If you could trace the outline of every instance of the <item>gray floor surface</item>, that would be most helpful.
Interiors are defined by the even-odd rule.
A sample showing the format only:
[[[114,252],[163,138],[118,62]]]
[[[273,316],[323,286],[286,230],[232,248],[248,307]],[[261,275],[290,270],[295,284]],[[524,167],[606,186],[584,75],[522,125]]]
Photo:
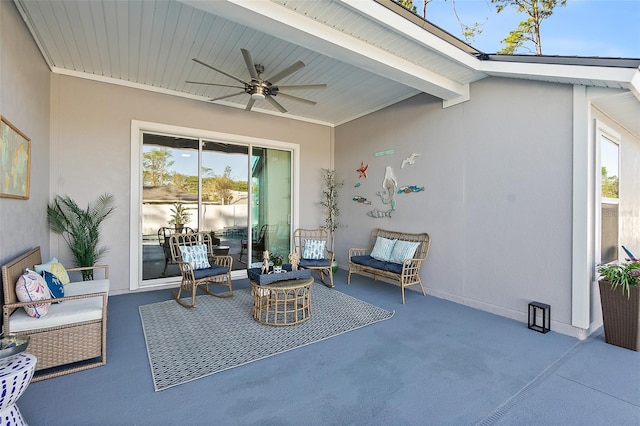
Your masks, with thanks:
[[[399,287],[355,275],[350,286],[346,286],[346,272],[338,271],[335,289],[396,313],[391,319],[320,342],[159,392],[154,389],[137,306],[171,298],[169,290],[112,296],[109,301],[108,338],[108,365],[31,384],[18,403],[26,422],[33,425],[421,425],[640,425],[640,353],[606,344],[601,330],[583,341],[552,332],[544,334],[527,329],[525,324],[408,290],[406,304],[402,306]],[[236,280],[233,288],[248,287],[248,280]]]

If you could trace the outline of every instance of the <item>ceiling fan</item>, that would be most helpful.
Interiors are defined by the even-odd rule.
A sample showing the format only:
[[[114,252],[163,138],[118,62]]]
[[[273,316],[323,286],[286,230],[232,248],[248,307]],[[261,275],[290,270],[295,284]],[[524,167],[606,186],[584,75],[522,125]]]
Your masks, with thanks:
[[[245,110],[249,111],[257,100],[266,100],[281,112],[286,114],[287,110],[273,98],[276,96],[280,96],[287,99],[312,105],[317,102],[283,93],[279,90],[306,90],[323,89],[328,86],[324,84],[297,85],[281,86],[275,85],[278,81],[294,73],[306,65],[300,60],[281,71],[277,73],[267,80],[262,78],[261,75],[264,71],[264,66],[254,63],[251,53],[246,49],[242,48],[241,51],[249,73],[251,80],[247,82],[212,66],[194,57],[194,61],[241,83],[243,86],[228,85],[212,83],[191,81],[185,83],[202,84],[223,87],[229,87],[242,89],[242,91],[235,93],[211,99],[211,101],[215,101],[240,95],[247,93],[251,97],[246,106]]]

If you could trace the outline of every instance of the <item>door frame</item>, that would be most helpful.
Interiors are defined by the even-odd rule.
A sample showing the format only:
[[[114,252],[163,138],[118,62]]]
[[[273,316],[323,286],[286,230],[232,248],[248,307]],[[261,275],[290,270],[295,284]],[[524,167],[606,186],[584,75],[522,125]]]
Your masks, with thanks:
[[[136,120],[132,120],[130,138],[131,142],[130,165],[130,222],[129,226],[130,276],[130,290],[158,289],[168,287],[174,287],[180,282],[180,277],[173,277],[160,280],[154,280],[154,284],[144,285],[142,278],[142,252],[141,229],[142,223],[141,194],[143,132],[148,132],[214,140],[222,142],[247,145],[250,153],[253,146],[257,146],[291,151],[292,174],[291,179],[291,229],[297,229],[299,220],[300,154],[300,148],[299,144],[275,140],[172,125]],[[246,278],[246,270],[232,271],[232,279]],[[252,198],[251,185],[248,186],[248,198],[250,203]],[[248,219],[251,224],[251,207],[249,203]],[[246,166],[250,169],[250,161]]]

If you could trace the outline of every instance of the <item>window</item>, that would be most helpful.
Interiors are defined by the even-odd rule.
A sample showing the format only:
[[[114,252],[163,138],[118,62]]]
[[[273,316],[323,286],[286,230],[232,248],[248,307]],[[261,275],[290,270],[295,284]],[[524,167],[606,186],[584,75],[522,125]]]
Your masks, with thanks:
[[[598,126],[598,140],[600,147],[599,164],[600,178],[600,263],[608,263],[618,260],[619,232],[619,136],[602,124]]]

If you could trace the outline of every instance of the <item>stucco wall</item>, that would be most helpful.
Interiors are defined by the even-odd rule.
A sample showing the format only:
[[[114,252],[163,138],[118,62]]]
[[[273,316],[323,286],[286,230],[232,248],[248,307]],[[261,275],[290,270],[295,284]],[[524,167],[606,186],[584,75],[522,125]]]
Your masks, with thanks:
[[[554,323],[571,324],[571,313],[572,97],[572,88],[568,86],[493,78],[474,83],[471,88],[471,101],[443,110],[440,100],[421,95],[336,128],[336,167],[345,184],[340,201],[346,227],[337,232],[337,254],[342,265],[346,267],[348,248],[366,246],[371,228],[377,227],[406,231],[427,231],[432,237],[431,254],[421,273],[429,294],[460,302],[526,322],[528,302],[535,300],[552,304]],[[375,208],[387,210],[375,192],[381,190],[386,165],[392,165],[400,185],[425,186],[424,192],[396,195],[396,209],[391,218],[375,219],[366,216],[366,212]],[[368,178],[359,180],[356,171],[361,161],[369,164]],[[413,153],[421,154],[413,165],[401,169],[401,161]],[[370,206],[350,201],[355,194],[373,201]],[[374,152],[395,149],[395,154],[375,157]]]
[[[318,177],[320,168],[330,166],[332,128],[283,118],[276,116],[260,114],[130,88],[54,74],[52,81],[51,194],[69,194],[82,206],[104,192],[115,194],[117,209],[114,215],[104,223],[103,241],[110,249],[103,262],[111,266],[111,290],[115,293],[129,290],[129,240],[134,237],[129,230],[130,192],[130,144],[131,120],[137,120],[301,144],[301,161],[300,226],[317,226],[321,220],[317,205],[320,200],[321,189]],[[52,235],[51,252],[69,263],[70,259],[64,241]]]
[[[49,253],[49,233],[46,218],[46,206],[48,201],[49,187],[49,70],[15,6],[12,1],[0,1],[0,113],[31,139],[31,163],[30,196],[28,200],[0,198],[0,264],[33,247],[41,246],[45,258]]]

